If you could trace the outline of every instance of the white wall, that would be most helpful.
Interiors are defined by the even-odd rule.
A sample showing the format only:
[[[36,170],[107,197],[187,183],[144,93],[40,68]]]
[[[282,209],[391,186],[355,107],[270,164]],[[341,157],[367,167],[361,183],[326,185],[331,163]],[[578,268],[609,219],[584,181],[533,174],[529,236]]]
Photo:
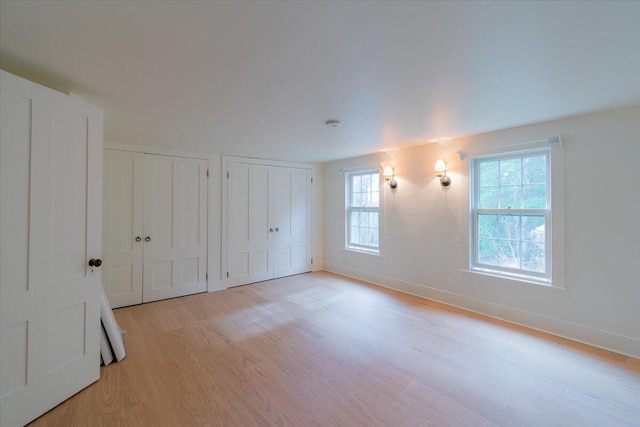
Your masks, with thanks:
[[[640,358],[640,107],[625,109],[570,118],[504,130],[453,141],[445,145],[433,144],[324,164],[324,265],[326,269],[540,329]],[[544,139],[555,135],[562,135],[565,161],[565,290],[479,275],[462,271],[466,268],[468,192],[466,163],[458,160],[457,151]],[[393,192],[384,185],[384,253],[381,257],[344,250],[344,176],[339,170],[381,164],[393,164],[399,186]],[[447,159],[452,183],[446,188],[441,186],[432,168],[438,157]]]

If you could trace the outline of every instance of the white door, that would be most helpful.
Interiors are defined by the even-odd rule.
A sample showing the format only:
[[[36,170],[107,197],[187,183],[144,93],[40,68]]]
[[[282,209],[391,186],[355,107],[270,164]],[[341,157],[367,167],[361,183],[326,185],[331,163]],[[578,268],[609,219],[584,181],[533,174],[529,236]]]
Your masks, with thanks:
[[[271,168],[263,165],[235,162],[227,162],[227,176],[227,286],[233,286],[265,280],[273,278],[273,246],[272,241],[275,231],[270,225],[270,220],[272,216],[271,195]]]
[[[310,190],[311,170],[305,169],[274,167],[272,172],[273,178],[273,218],[272,225],[274,229],[274,276],[279,277],[311,271],[311,252],[310,248],[311,222],[310,204],[311,200]]]
[[[144,220],[143,303],[206,291],[206,256],[207,252],[206,231],[206,180],[207,160],[144,154]]]
[[[227,178],[226,192],[227,206],[223,227],[226,244],[226,257],[223,261],[227,268],[227,286],[234,286],[311,271],[311,170],[307,168],[298,168],[240,161],[228,160],[226,164]]]
[[[144,154],[117,150],[104,150],[104,158],[103,236],[103,265],[102,280],[105,291],[113,308],[142,303],[143,220],[143,178],[142,180]]]
[[[100,259],[102,181],[102,111],[67,96],[0,71],[1,104],[0,169],[0,227],[2,236],[0,258],[0,425],[8,427],[26,424],[99,378],[99,302],[100,268],[91,269],[87,263],[90,258]]]

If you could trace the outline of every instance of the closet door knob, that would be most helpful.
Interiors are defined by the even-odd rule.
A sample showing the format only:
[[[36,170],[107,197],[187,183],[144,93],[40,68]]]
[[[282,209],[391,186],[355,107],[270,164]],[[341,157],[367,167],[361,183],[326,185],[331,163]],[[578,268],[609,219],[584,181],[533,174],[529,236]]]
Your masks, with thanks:
[[[145,241],[148,242],[150,242],[151,239],[148,235],[146,238],[145,236]]]
[[[137,236],[135,239],[136,242],[140,242],[142,240],[140,236]]]
[[[271,233],[274,231],[273,228],[270,228],[269,231]]]
[[[90,267],[100,267],[102,264],[102,260],[100,259],[90,259],[88,264],[89,264]]]
[[[275,230],[277,232],[279,232],[279,228],[276,227]]]

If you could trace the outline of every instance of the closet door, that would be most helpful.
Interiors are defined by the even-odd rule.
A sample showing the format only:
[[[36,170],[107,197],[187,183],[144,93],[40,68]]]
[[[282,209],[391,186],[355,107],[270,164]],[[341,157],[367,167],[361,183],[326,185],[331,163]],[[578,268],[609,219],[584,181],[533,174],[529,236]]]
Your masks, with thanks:
[[[273,240],[275,231],[270,225],[272,214],[271,193],[272,171],[270,167],[262,165],[237,162],[227,162],[227,169],[227,272],[228,276],[227,285],[232,286],[256,282],[273,278]]]
[[[116,150],[104,150],[104,161],[103,234],[103,286],[113,308],[142,303],[143,223],[143,154]]]
[[[273,219],[272,224],[275,230],[274,239],[274,277],[280,277],[310,271],[311,267],[310,237],[311,233],[310,190],[311,170],[305,169],[274,167],[272,171],[273,177]]]
[[[102,270],[88,266],[89,259],[99,259],[101,250],[102,156],[102,110],[36,84],[0,71],[0,229],[2,237],[0,247],[0,425],[9,427],[26,424],[99,378],[99,289]]]
[[[173,157],[147,154],[144,159],[144,222],[143,303],[206,291],[206,187],[207,183],[206,176],[207,164],[206,160]]]

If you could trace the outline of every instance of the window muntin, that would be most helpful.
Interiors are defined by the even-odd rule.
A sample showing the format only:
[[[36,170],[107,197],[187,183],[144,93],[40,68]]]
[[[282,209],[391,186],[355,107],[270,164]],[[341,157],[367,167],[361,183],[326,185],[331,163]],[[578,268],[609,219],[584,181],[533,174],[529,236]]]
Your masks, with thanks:
[[[472,198],[471,209],[473,240],[471,246],[471,266],[473,270],[490,272],[508,276],[515,276],[550,283],[551,275],[551,233],[550,163],[549,150],[538,150],[482,157],[472,159]]]
[[[380,195],[380,176],[378,170],[369,170],[350,173],[347,176],[347,229],[346,244],[347,248],[375,253],[379,253]]]

